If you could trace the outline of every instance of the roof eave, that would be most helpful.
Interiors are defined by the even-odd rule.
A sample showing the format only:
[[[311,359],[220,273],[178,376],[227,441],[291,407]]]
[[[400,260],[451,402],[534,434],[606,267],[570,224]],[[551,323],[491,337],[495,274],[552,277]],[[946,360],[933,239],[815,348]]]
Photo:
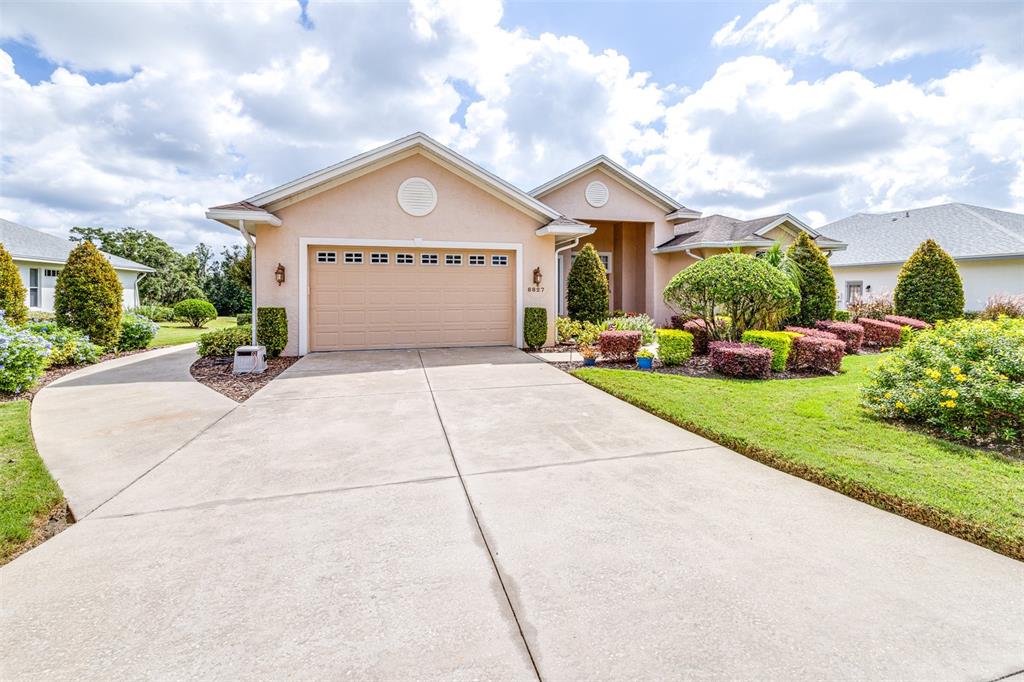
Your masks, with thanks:
[[[951,256],[954,261],[967,261],[990,260],[1013,259],[1024,258],[1024,252],[1012,253],[962,256]],[[850,267],[861,267],[884,266],[903,265],[910,256],[901,260],[872,261],[845,263],[830,263],[831,267],[841,268]]]
[[[763,239],[754,241],[751,240],[741,241],[704,242],[685,243],[669,247],[657,247],[651,250],[653,254],[678,252],[701,248],[723,248],[746,247],[769,247],[775,242]]]
[[[551,235],[558,236],[578,237],[589,236],[595,232],[597,228],[587,225],[576,226],[568,225],[546,225],[536,230],[535,234],[539,237]]]
[[[255,224],[267,224],[275,226],[279,226],[283,223],[278,217],[273,214],[266,211],[250,211],[238,210],[210,209],[205,212],[206,218],[219,222],[235,229],[239,229],[240,222],[244,220],[248,223]]]
[[[640,178],[630,171],[604,155],[600,155],[531,190],[529,194],[534,197],[540,197],[558,189],[596,168],[603,166],[609,170],[620,180],[647,197],[666,211],[673,212],[686,208],[677,201]]]

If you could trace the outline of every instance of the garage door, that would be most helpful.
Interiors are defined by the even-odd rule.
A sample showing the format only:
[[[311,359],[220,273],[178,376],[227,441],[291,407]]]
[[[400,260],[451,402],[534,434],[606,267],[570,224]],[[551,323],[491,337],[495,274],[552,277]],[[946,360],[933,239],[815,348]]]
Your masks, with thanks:
[[[312,246],[309,251],[310,321],[308,348],[312,351],[514,344],[515,308],[515,252],[442,249],[392,249],[326,246]]]

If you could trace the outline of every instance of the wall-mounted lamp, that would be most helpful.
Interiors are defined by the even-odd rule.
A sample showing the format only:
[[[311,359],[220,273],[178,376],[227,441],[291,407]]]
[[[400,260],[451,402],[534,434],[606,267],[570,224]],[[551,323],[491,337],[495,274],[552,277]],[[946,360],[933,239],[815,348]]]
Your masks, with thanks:
[[[541,269],[539,266],[534,269],[533,274],[533,282],[535,286],[540,286],[542,282],[542,274]]]
[[[284,264],[279,263],[275,270],[275,279],[278,285],[282,285],[285,281],[286,277],[286,272]]]

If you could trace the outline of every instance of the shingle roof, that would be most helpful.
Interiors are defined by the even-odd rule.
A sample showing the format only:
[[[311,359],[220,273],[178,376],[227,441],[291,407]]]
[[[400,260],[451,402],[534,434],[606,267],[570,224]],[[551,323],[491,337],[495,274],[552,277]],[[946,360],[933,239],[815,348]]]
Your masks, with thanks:
[[[76,243],[9,221],[0,219],[0,240],[14,259],[61,263],[65,262]],[[152,268],[102,251],[115,269],[148,272],[154,272]]]
[[[903,263],[925,239],[933,239],[955,259],[1004,257],[1024,255],[1024,215],[958,203],[940,205],[881,214],[858,213],[821,228],[835,237],[848,243],[848,249],[832,256],[830,261],[833,266],[884,263]]]
[[[742,220],[719,214],[714,214],[680,225],[678,229],[685,230],[668,241],[658,246],[659,250],[690,245],[713,243],[717,244],[742,245],[746,242],[757,245],[771,241],[757,235],[758,231],[784,219],[795,221],[789,214],[781,214],[746,220]],[[819,243],[827,243],[837,241],[820,234],[814,239]]]

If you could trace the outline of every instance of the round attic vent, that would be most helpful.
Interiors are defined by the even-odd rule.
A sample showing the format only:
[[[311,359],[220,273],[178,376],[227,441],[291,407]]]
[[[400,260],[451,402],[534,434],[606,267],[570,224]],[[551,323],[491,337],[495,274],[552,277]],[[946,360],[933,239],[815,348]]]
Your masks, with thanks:
[[[437,199],[437,193],[435,187],[426,179],[419,177],[412,177],[402,182],[398,190],[398,202],[402,209],[410,215],[419,217],[427,215],[436,207]]]
[[[586,200],[591,206],[599,208],[603,206],[607,203],[609,196],[609,191],[606,185],[599,181],[593,181],[588,184],[585,190],[585,196]]]

